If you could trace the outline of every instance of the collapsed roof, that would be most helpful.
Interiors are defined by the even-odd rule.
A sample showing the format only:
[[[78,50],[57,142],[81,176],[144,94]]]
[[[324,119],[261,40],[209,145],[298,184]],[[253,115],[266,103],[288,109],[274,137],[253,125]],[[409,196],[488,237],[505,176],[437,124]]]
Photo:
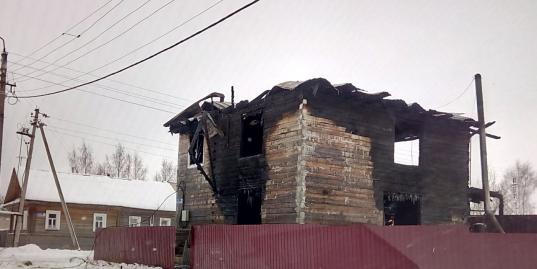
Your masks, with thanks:
[[[332,84],[327,80],[323,78],[317,78],[304,81],[290,81],[281,83],[275,86],[270,90],[265,91],[251,101],[242,101],[234,106],[229,102],[224,102],[224,94],[220,93],[212,93],[198,100],[164,124],[164,127],[169,127],[170,133],[178,133],[181,126],[184,126],[187,122],[199,118],[204,110],[208,112],[216,110],[225,113],[232,113],[236,110],[249,106],[257,106],[264,101],[267,96],[279,94],[286,94],[286,92],[297,91],[307,92],[315,97],[320,89],[327,90],[336,96],[340,96],[348,102],[356,102],[357,104],[368,103],[380,103],[393,115],[399,135],[396,139],[397,141],[415,139],[410,131],[404,131],[414,129],[415,125],[427,119],[440,119],[453,121],[466,125],[468,128],[473,127],[477,128],[478,122],[471,118],[463,117],[461,113],[453,113],[443,112],[431,109],[427,110],[416,103],[409,104],[400,99],[384,99],[391,95],[387,92],[370,93],[356,87],[352,83],[336,84]],[[475,131],[473,128],[469,131]],[[218,97],[217,101],[213,100]]]

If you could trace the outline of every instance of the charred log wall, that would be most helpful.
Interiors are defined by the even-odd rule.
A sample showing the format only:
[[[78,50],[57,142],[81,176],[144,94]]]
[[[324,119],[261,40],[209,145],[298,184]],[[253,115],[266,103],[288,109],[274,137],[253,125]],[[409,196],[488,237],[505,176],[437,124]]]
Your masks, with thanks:
[[[334,94],[334,89],[315,86],[314,90],[297,89],[293,91],[273,90],[266,97],[250,102],[240,102],[236,107],[210,113],[225,136],[214,135],[205,140],[204,167],[216,183],[217,193],[213,194],[209,185],[194,167],[188,168],[188,134],[182,134],[180,139],[179,178],[186,181],[185,209],[191,210],[191,223],[239,223],[239,200],[248,200],[251,192],[261,199],[260,217],[261,223],[320,223],[324,224],[365,223],[383,224],[384,193],[405,193],[420,196],[420,216],[422,224],[460,222],[469,210],[466,195],[468,177],[468,146],[469,138],[467,126],[452,120],[432,119],[407,119],[420,140],[420,157],[419,166],[408,166],[394,163],[394,144],[398,115],[393,115],[381,100],[348,98],[345,92]],[[263,130],[263,142],[261,154],[241,158],[241,128],[245,117],[262,114]]]

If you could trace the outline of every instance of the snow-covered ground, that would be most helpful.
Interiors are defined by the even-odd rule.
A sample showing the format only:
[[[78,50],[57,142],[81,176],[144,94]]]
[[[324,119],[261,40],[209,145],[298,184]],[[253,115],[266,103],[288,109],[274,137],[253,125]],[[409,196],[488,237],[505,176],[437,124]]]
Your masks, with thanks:
[[[0,268],[5,269],[45,268],[52,269],[65,269],[69,268],[78,269],[76,268],[85,269],[117,269],[143,269],[156,268],[142,265],[130,264],[125,264],[111,263],[103,261],[93,261],[93,256],[91,251],[62,250],[58,249],[50,249],[42,250],[36,245],[31,244],[15,248],[0,248]]]

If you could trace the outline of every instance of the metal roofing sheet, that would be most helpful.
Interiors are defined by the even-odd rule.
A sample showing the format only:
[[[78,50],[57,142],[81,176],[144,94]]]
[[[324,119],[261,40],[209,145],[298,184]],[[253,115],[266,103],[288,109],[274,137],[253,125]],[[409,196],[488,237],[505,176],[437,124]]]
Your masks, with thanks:
[[[537,263],[537,234],[510,234],[470,233],[467,226],[459,225],[419,226],[399,226],[389,227],[362,225],[340,226],[300,225],[266,225],[237,226],[229,225],[210,225],[194,226],[192,246],[191,268],[409,268],[534,268]]]

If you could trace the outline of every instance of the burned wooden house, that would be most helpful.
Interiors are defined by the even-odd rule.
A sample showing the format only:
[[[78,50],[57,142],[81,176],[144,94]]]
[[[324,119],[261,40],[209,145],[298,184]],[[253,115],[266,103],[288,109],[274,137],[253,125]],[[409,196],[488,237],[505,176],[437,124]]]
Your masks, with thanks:
[[[368,93],[350,84],[333,85],[325,79],[319,78],[301,82],[286,82],[264,92],[252,101],[225,102],[223,94],[214,93],[198,101],[164,124],[172,134],[179,134],[178,187],[183,193],[183,207],[182,220],[192,224],[211,223],[244,224],[275,223],[300,223],[340,224],[357,223],[390,224],[429,224],[462,222],[468,214],[469,142],[476,121],[453,114],[425,109],[415,103],[410,105],[401,100],[385,99],[390,93]],[[414,164],[401,164],[394,162],[394,148],[406,141],[418,141],[419,156]]]

